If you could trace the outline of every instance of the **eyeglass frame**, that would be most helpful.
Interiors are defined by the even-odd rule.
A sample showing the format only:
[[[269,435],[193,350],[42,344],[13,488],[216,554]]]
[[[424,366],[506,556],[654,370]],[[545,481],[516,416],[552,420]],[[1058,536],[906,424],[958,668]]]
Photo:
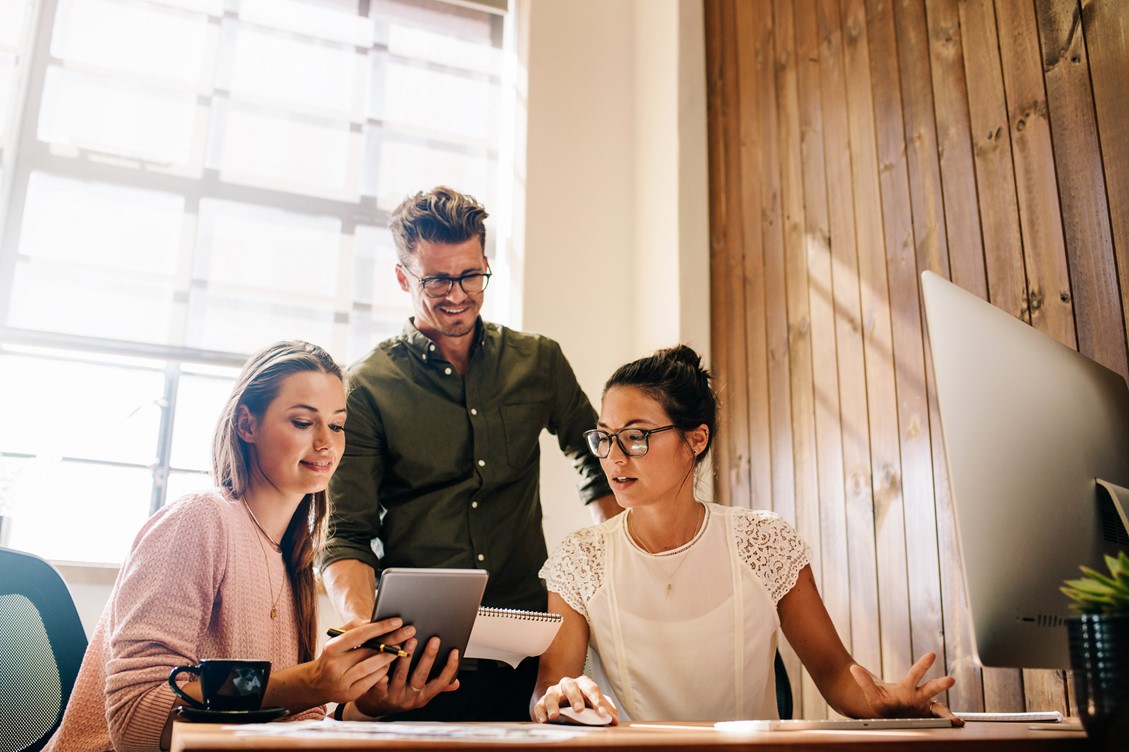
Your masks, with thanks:
[[[652,429],[645,429],[634,427],[627,427],[613,433],[608,432],[601,429],[590,429],[583,434],[589,450],[593,455],[600,459],[607,458],[611,453],[610,439],[614,439],[624,455],[631,457],[643,457],[649,452],[649,439],[652,434],[672,429],[677,429],[677,425],[673,424]],[[638,454],[631,453],[618,436],[625,431],[637,431],[643,434],[642,438],[644,449],[642,453]],[[601,456],[594,447],[588,436],[602,434],[609,438],[608,452]]]
[[[466,273],[457,277],[452,277],[440,275],[420,278],[403,264],[398,264],[399,268],[419,282],[422,291],[427,297],[435,299],[442,298],[450,294],[456,281],[464,294],[471,295],[480,294],[487,289],[492,274],[487,263],[486,271]],[[484,277],[482,289],[474,292],[467,291],[464,285],[464,281],[476,277]],[[447,289],[438,294],[433,294],[427,290],[427,283],[436,281],[443,281],[448,283]]]

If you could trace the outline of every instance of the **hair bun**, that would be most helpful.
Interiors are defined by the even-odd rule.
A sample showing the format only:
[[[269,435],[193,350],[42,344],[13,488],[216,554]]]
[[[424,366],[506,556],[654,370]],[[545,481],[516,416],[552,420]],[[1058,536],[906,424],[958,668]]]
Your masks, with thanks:
[[[698,353],[688,346],[684,344],[679,344],[672,347],[660,350],[655,353],[660,359],[685,363],[696,368],[700,367],[701,363],[701,357]]]

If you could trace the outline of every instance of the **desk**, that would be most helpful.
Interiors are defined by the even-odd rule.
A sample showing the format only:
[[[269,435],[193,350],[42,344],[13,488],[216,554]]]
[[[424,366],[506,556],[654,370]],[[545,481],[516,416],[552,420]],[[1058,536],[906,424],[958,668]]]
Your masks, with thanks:
[[[729,734],[715,731],[710,724],[679,724],[636,723],[613,728],[579,728],[577,735],[567,740],[547,742],[453,742],[448,739],[344,739],[337,737],[321,739],[287,737],[283,735],[259,736],[239,735],[239,727],[177,722],[174,727],[171,752],[220,752],[230,750],[258,750],[262,751],[379,749],[383,752],[417,752],[464,747],[474,751],[517,752],[624,750],[628,752],[673,752],[680,749],[701,752],[857,752],[875,750],[879,752],[951,750],[955,752],[1064,752],[1088,749],[1085,735],[1081,730],[1061,731],[1031,730],[1023,723],[969,723],[963,728],[864,731],[766,732],[751,734]],[[529,728],[534,724],[474,724],[478,727]]]

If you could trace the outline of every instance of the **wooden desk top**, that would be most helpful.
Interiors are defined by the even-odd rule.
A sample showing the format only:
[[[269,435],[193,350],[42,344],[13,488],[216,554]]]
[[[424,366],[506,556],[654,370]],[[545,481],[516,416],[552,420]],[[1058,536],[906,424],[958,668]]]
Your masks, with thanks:
[[[335,735],[322,738],[280,735],[241,735],[240,727],[176,722],[173,733],[172,752],[191,752],[235,750],[258,750],[262,751],[379,749],[385,752],[416,752],[463,747],[473,750],[486,749],[509,752],[530,752],[534,750],[583,750],[620,749],[632,752],[690,750],[705,752],[780,752],[787,750],[806,752],[843,752],[915,750],[954,750],[958,752],[1063,752],[1088,749],[1086,737],[1081,730],[1032,730],[1027,723],[969,723],[963,728],[898,730],[823,731],[727,733],[714,730],[711,724],[673,723],[635,723],[613,728],[569,727],[546,727],[533,724],[460,724],[481,730],[487,727],[514,730],[541,728],[576,731],[576,736],[561,740],[464,741],[445,738],[399,738],[393,737],[343,738]]]

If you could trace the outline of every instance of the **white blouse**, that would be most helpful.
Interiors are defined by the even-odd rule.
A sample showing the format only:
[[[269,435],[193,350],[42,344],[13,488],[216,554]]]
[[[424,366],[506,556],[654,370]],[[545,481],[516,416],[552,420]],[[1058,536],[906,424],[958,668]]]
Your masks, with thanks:
[[[800,571],[810,560],[810,549],[793,528],[775,513],[706,503],[702,526],[690,542],[669,552],[650,554],[638,546],[626,530],[631,511],[568,535],[539,572],[549,588],[587,619],[590,631],[588,655],[592,677],[620,708],[620,721],[777,719],[773,664],[779,623],[775,605],[796,583]]]

